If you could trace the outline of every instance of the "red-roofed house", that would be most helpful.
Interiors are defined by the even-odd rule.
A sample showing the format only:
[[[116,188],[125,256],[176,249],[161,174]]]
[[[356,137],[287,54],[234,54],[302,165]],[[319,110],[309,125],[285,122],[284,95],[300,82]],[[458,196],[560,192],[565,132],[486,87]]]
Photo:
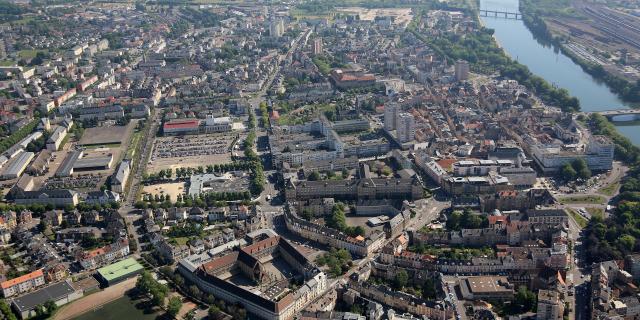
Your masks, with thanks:
[[[1,288],[2,286],[3,296],[6,298],[29,291],[33,289],[45,285],[45,278],[42,269],[40,269],[35,271],[16,278],[5,281],[0,284]]]

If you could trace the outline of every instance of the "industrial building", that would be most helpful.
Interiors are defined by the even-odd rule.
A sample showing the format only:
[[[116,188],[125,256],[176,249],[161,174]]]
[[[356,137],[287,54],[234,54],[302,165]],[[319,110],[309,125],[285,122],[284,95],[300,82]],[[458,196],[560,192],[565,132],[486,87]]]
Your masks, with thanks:
[[[130,258],[117,262],[99,269],[98,268],[97,275],[99,280],[102,284],[106,286],[110,286],[114,284],[135,276],[143,271],[144,267],[133,258]]]
[[[12,162],[6,167],[0,178],[4,180],[15,179],[19,177],[25,170],[35,155],[33,152],[21,152],[18,156],[14,158]]]

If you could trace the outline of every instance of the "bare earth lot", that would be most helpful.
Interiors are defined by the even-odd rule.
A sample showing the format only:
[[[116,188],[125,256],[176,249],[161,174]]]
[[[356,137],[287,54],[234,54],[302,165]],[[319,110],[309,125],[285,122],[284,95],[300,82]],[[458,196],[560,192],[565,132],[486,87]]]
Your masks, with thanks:
[[[184,186],[185,185],[182,181],[177,183],[172,183],[158,184],[146,186],[143,187],[143,193],[148,193],[152,195],[164,195],[168,194],[173,201],[177,200],[177,195],[185,193]]]
[[[84,133],[78,145],[89,145],[112,144],[119,143],[124,144],[128,143],[131,134],[137,122],[131,120],[127,126],[118,126],[96,127],[85,129]]]

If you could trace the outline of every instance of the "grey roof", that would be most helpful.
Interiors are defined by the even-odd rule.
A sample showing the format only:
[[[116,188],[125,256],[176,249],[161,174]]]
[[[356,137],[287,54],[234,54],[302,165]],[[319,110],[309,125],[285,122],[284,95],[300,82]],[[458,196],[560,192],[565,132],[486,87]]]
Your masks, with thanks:
[[[75,292],[75,290],[68,282],[61,282],[27,294],[18,298],[14,298],[12,302],[15,308],[22,312],[32,310],[35,306],[44,304],[46,301],[50,300],[57,301]]]
[[[108,156],[95,157],[87,158],[81,158],[76,161],[73,166],[74,169],[97,168],[95,167],[110,167],[110,164],[113,159],[113,155],[109,154]]]
[[[69,176],[71,173],[75,164],[78,159],[82,154],[82,151],[78,150],[74,150],[69,154],[67,156],[63,161],[58,170],[56,173],[56,176],[63,177]]]
[[[4,176],[11,175],[20,175],[28,163],[36,155],[32,152],[21,152],[11,164],[7,167],[3,173]]]
[[[127,160],[123,160],[120,164],[117,169],[114,177],[115,181],[121,184],[124,184],[124,180],[125,172],[126,170],[130,170],[130,162]]]

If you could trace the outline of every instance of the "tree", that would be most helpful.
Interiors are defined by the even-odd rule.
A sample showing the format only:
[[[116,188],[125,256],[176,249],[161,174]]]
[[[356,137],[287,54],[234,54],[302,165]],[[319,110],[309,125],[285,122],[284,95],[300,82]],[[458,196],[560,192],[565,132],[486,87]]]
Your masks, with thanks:
[[[580,178],[585,180],[590,178],[591,176],[591,172],[586,162],[583,158],[579,158],[579,159],[574,160],[572,164],[573,169],[577,172],[577,176]]]
[[[182,302],[180,298],[176,296],[170,298],[167,307],[167,311],[172,317],[176,317],[180,310],[182,306]]]
[[[407,285],[408,281],[408,275],[406,271],[404,270],[400,270],[396,275],[394,279],[394,283],[396,287],[396,289],[401,289],[405,287]]]
[[[57,309],[58,307],[56,303],[52,300],[48,300],[44,303],[44,307],[49,315],[53,314]]]
[[[321,178],[320,174],[316,171],[314,171],[309,175],[308,180],[311,181],[317,181],[321,179]]]
[[[208,318],[211,319],[216,319],[220,316],[221,312],[219,308],[217,306],[213,305],[211,305],[208,310]]]
[[[571,181],[575,179],[578,173],[576,171],[573,167],[571,163],[567,162],[562,167],[560,171],[561,178],[567,181]]]
[[[513,310],[517,313],[525,313],[534,310],[537,305],[537,298],[536,294],[529,290],[524,286],[520,286],[516,295],[514,305],[518,310]]]

